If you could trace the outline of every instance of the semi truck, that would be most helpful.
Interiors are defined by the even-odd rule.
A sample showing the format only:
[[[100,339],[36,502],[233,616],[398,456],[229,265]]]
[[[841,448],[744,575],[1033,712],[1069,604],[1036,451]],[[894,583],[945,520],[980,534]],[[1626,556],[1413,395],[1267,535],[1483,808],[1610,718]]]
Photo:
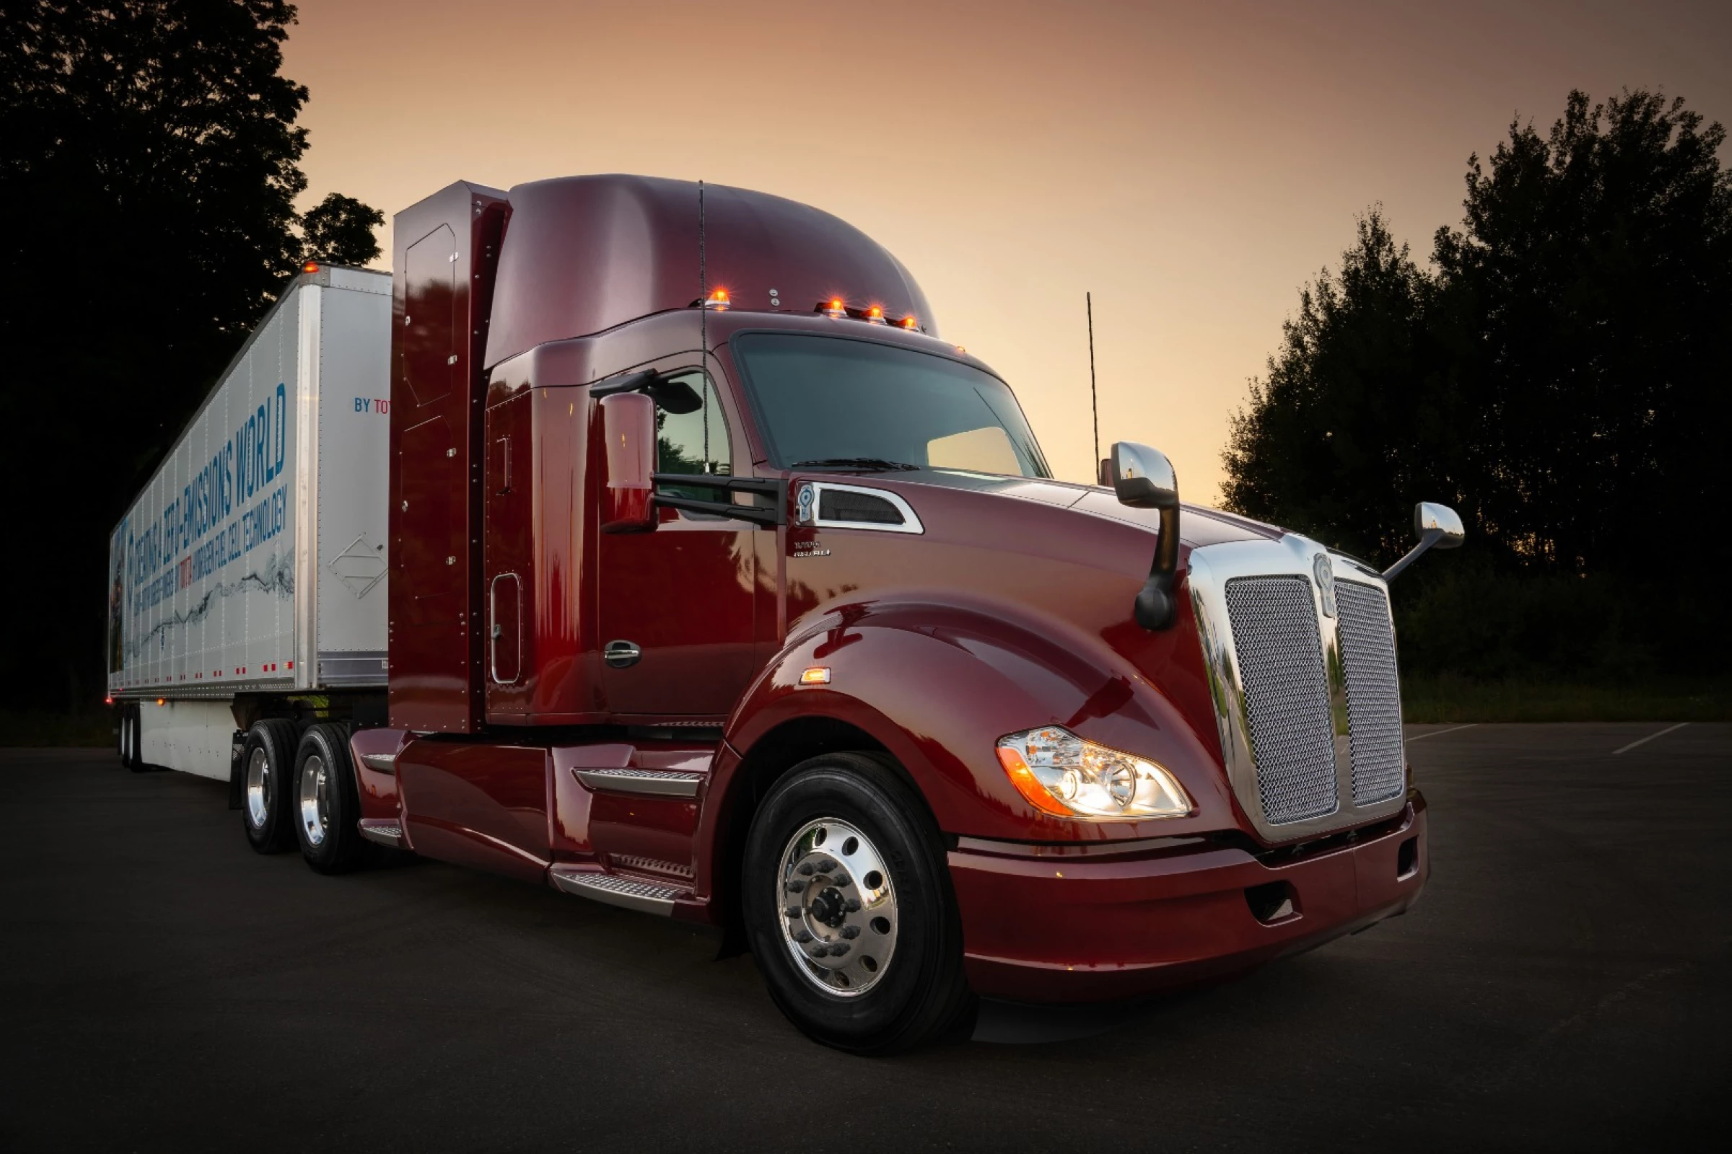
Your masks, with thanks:
[[[1427,883],[1426,804],[1405,761],[1389,581],[1424,550],[1461,542],[1461,522],[1447,506],[1420,504],[1415,549],[1388,571],[1273,525],[1180,501],[1173,466],[1156,448],[1119,441],[1090,485],[1056,480],[1008,383],[941,333],[918,283],[886,249],[833,215],[760,192],[647,177],[583,175],[497,189],[459,181],[396,215],[392,274],[307,265],[267,316],[113,536],[109,657],[122,760],[224,778],[255,851],[299,851],[316,871],[339,875],[393,850],[494,871],[592,900],[717,928],[727,950],[750,950],[778,1007],[813,1040],[860,1054],[888,1053],[964,1032],[980,997],[1056,1003],[1124,998],[1222,979],[1406,912]]]

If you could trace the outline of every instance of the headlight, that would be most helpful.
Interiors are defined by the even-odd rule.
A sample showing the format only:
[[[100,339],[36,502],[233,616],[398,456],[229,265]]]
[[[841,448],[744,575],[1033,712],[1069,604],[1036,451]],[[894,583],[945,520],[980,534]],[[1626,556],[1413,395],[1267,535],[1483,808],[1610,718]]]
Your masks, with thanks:
[[[1180,785],[1161,765],[1083,740],[1062,727],[1047,727],[1004,736],[998,741],[996,753],[1001,764],[1022,795],[1043,812],[1061,817],[1099,820],[1177,817],[1191,813],[1192,803]]]

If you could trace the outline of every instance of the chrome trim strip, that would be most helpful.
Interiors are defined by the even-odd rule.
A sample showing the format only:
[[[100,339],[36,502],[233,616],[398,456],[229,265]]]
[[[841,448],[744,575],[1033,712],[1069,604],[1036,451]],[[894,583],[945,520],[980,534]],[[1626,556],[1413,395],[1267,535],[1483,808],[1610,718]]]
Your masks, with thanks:
[[[363,838],[391,848],[401,848],[403,844],[403,833],[401,827],[395,822],[379,822],[373,825],[372,820],[359,821],[356,828]]]
[[[685,798],[695,797],[704,778],[702,773],[625,768],[574,768],[572,772],[579,782],[589,789],[610,792]]]
[[[602,873],[588,868],[555,866],[550,869],[549,877],[555,887],[566,893],[608,904],[664,916],[671,916],[677,898],[689,892],[678,888]]]
[[[1193,549],[1189,557],[1184,581],[1189,591],[1215,713],[1223,761],[1235,795],[1258,835],[1268,843],[1289,842],[1382,819],[1398,812],[1405,803],[1405,791],[1383,801],[1362,806],[1354,804],[1345,678],[1338,618],[1325,615],[1316,580],[1316,557],[1326,557],[1336,578],[1372,583],[1363,567],[1298,534],[1287,534],[1278,541],[1230,542]],[[1225,594],[1227,582],[1244,577],[1301,577],[1312,590],[1330,690],[1338,806],[1331,814],[1275,825],[1265,820],[1252,749],[1246,695],[1238,663]]]
[[[297,689],[312,689],[318,674],[316,663],[318,635],[317,599],[319,524],[314,515],[318,507],[318,433],[321,366],[322,286],[308,283],[298,295],[298,329],[296,418],[295,539],[295,630],[301,634],[294,639],[296,666],[294,684]]]
[[[811,520],[800,522],[819,528],[860,530],[912,534],[924,534],[923,524],[908,502],[900,495],[891,491],[865,486],[813,480],[802,482],[801,488],[810,488],[812,495],[810,503]],[[896,508],[904,519],[902,524],[891,524],[860,521],[825,519],[817,514],[822,507],[822,495],[825,491],[848,492],[865,495],[884,500]],[[803,510],[807,506],[803,501],[798,504]]]

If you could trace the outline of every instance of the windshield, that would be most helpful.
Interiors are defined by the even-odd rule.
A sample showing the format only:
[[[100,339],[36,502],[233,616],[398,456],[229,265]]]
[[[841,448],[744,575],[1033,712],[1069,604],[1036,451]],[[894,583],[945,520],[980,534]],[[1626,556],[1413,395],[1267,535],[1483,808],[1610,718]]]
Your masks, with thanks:
[[[1051,476],[1034,438],[1009,388],[988,373],[942,357],[871,342],[831,337],[759,333],[740,335],[732,343],[766,435],[772,460],[781,468],[808,465],[875,468],[937,468],[1028,477]]]

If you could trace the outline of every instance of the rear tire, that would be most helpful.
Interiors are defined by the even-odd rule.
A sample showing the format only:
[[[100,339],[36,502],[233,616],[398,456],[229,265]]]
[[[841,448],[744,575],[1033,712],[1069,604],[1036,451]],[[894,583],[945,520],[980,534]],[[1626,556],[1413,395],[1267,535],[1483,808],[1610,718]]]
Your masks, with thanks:
[[[117,748],[120,762],[123,768],[132,769],[131,705],[123,702],[118,708]]]
[[[925,807],[893,770],[871,755],[827,754],[799,764],[774,786],[754,817],[744,858],[742,904],[747,938],[776,1004],[805,1034],[826,1045],[865,1056],[894,1053],[962,1032],[971,1020],[976,1003],[963,975],[961,929],[939,830]]]
[[[289,850],[295,843],[293,806],[291,796],[297,732],[294,723],[285,719],[267,719],[254,724],[248,732],[242,755],[242,820],[249,843],[260,854],[273,854]]]
[[[145,773],[152,767],[145,762],[142,753],[142,705],[135,703],[129,707],[129,718],[127,746],[127,756],[123,763],[134,773]]]
[[[360,812],[356,779],[350,757],[346,727],[326,722],[310,727],[302,737],[296,757],[295,788],[291,796],[294,809],[294,830],[302,855],[310,867],[323,874],[347,873],[361,863],[368,844],[360,835],[357,824]]]

